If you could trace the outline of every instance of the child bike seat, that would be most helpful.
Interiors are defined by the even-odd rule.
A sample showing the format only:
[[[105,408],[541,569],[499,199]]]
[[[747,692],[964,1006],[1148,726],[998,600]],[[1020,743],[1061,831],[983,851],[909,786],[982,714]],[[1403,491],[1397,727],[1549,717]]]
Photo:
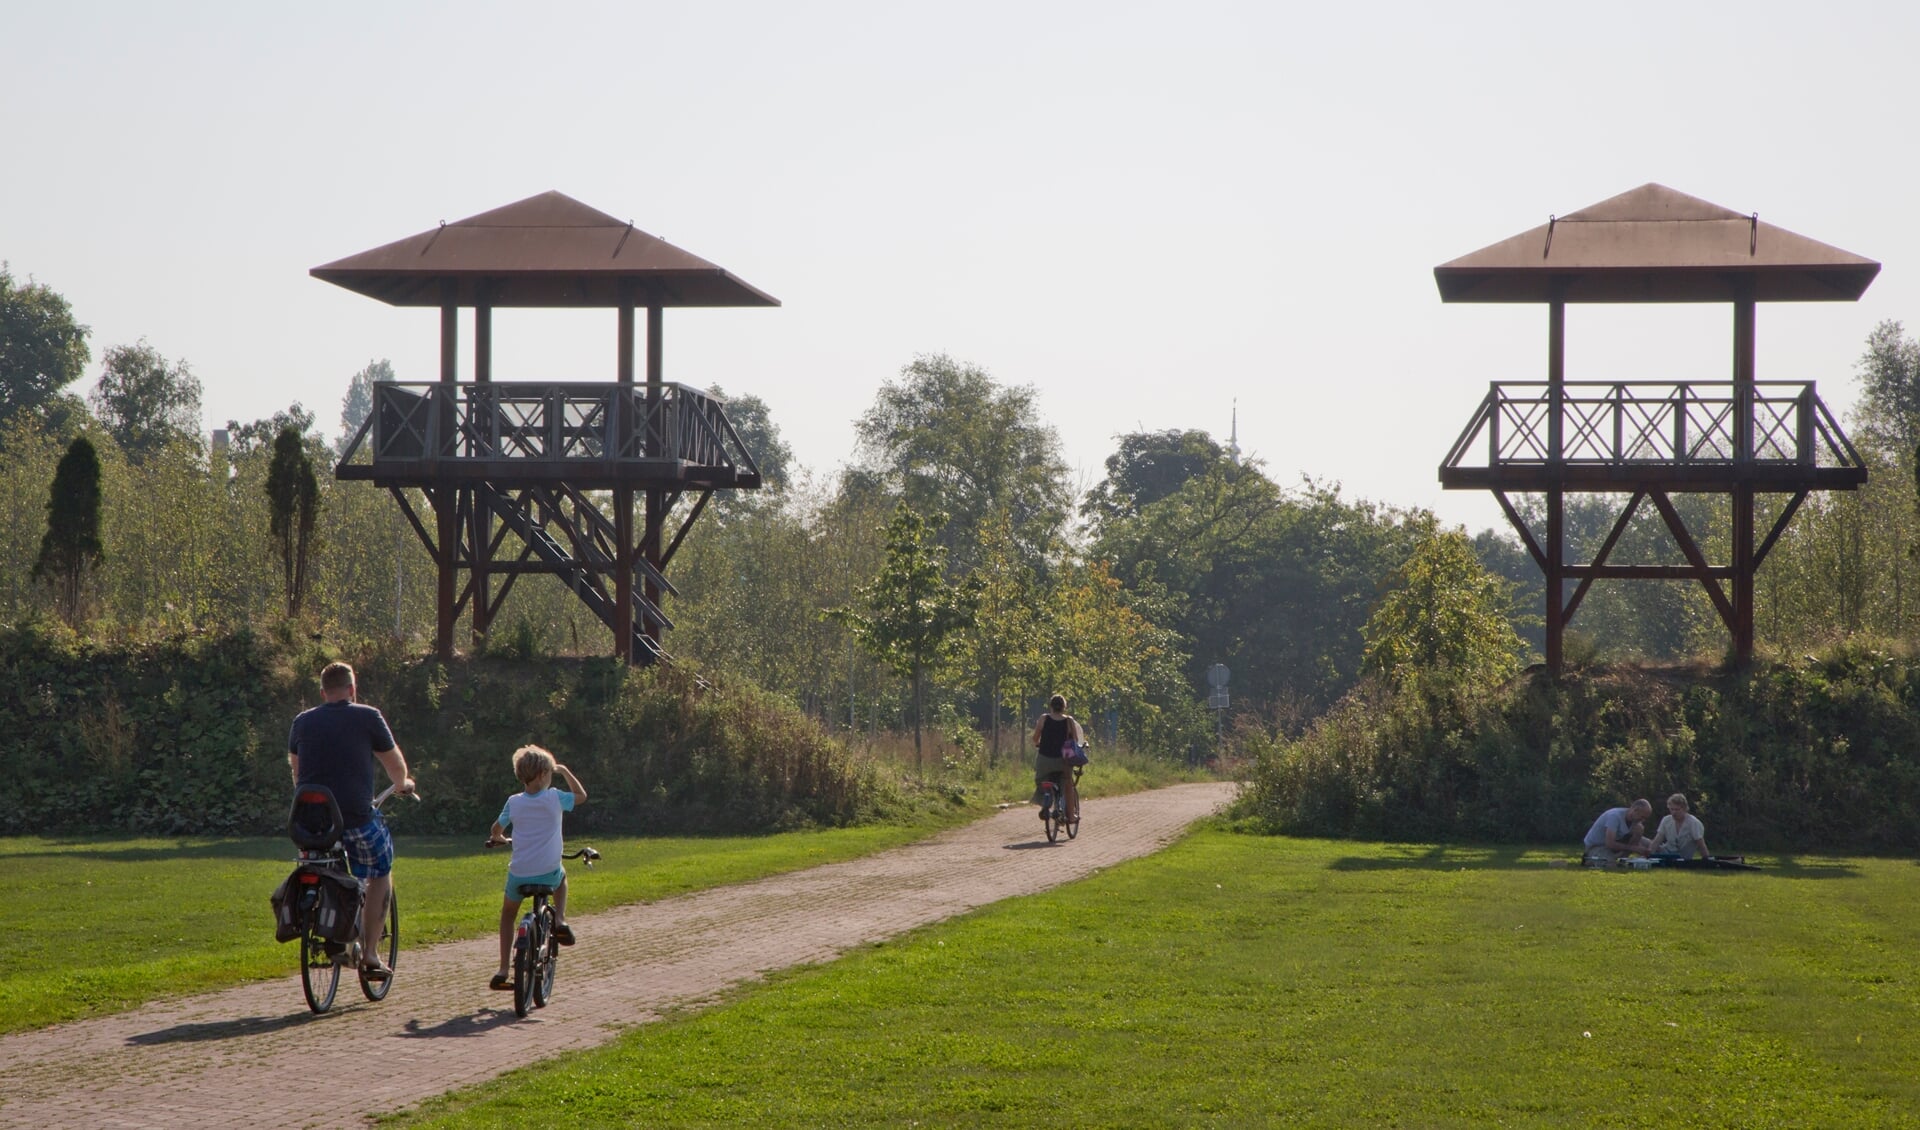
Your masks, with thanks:
[[[288,833],[295,846],[306,851],[325,851],[338,843],[345,831],[342,814],[334,794],[326,786],[304,785],[296,787],[288,819]]]

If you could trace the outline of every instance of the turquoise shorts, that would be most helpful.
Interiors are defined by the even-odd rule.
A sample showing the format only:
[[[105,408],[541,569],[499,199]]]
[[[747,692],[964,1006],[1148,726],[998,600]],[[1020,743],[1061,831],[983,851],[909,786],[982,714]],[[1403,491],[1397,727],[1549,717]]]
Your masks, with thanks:
[[[517,876],[509,871],[505,886],[506,899],[517,902],[523,898],[519,891],[521,885],[540,885],[558,888],[564,881],[566,875],[563,867],[546,874],[532,877]]]

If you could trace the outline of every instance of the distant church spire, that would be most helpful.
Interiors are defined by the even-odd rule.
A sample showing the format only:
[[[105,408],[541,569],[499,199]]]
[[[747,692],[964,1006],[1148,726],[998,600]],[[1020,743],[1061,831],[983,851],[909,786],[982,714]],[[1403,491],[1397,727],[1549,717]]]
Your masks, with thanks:
[[[1240,461],[1240,448],[1237,442],[1237,397],[1232,402],[1232,424],[1230,434],[1230,441],[1226,451],[1233,464],[1238,465]]]

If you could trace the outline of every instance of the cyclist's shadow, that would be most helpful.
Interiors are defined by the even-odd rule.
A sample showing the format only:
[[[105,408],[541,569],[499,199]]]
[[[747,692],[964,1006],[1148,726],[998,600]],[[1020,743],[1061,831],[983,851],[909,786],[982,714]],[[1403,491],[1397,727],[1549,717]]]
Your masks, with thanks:
[[[283,1030],[319,1020],[319,1015],[308,1011],[273,1017],[249,1017],[223,1021],[184,1024],[130,1036],[126,1039],[127,1044],[140,1046],[233,1039]]]
[[[482,1008],[475,1013],[450,1017],[436,1024],[428,1025],[417,1019],[408,1019],[399,1035],[408,1038],[472,1037],[484,1034],[492,1029],[517,1021],[511,1009]]]

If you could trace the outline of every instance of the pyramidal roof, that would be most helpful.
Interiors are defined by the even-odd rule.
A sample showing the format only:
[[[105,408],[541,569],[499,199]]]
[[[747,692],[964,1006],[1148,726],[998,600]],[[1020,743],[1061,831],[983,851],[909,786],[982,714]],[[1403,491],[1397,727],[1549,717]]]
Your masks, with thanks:
[[[487,305],[499,307],[777,306],[780,302],[714,264],[561,193],[550,191],[311,269],[310,275],[397,306]]]
[[[1434,268],[1443,302],[1550,302],[1556,295],[1568,302],[1730,302],[1749,288],[1758,301],[1856,301],[1880,270],[1878,263],[1658,184],[1651,182]]]

